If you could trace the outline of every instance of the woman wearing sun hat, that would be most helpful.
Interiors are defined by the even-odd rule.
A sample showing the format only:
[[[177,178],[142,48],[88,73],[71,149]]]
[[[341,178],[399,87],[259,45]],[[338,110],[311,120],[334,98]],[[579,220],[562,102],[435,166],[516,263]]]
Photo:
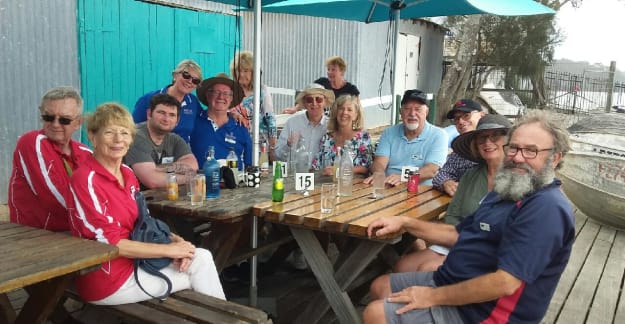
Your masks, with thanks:
[[[209,146],[213,146],[215,150],[215,158],[224,160],[232,147],[239,158],[239,169],[243,167],[242,161],[247,166],[252,164],[252,140],[246,127],[237,123],[229,113],[229,109],[239,104],[244,96],[243,90],[238,83],[228,78],[224,73],[216,76],[202,81],[197,90],[199,100],[207,106],[207,110],[200,111],[195,120],[195,125],[191,135],[190,145],[193,153],[198,161],[199,165],[203,165],[206,158],[206,154]]]
[[[178,125],[172,131],[179,135],[188,143],[190,135],[194,125],[195,116],[201,109],[197,97],[191,93],[200,83],[202,79],[202,71],[199,65],[194,61],[189,59],[185,59],[180,62],[172,72],[172,83],[160,89],[149,92],[140,97],[136,103],[132,115],[135,123],[143,122],[147,120],[147,113],[151,98],[157,94],[166,93],[177,99],[181,104],[181,108]]]
[[[459,182],[458,188],[445,214],[445,222],[453,225],[457,224],[477,209],[482,198],[493,189],[496,174],[505,156],[503,147],[506,142],[507,133],[512,126],[508,119],[501,115],[489,114],[481,118],[475,130],[459,135],[452,143],[453,150],[463,157],[478,163],[478,165],[464,173]],[[394,272],[427,271],[435,271],[445,259],[448,252],[448,247],[433,245],[427,249],[408,254],[402,257],[394,267]]]
[[[299,93],[296,99],[297,103],[306,109],[305,113],[291,117],[286,123],[280,135],[275,151],[275,158],[282,161],[288,161],[291,146],[297,145],[300,136],[304,138],[304,143],[311,157],[317,156],[320,148],[320,140],[327,130],[327,117],[324,113],[325,109],[333,104],[335,98],[333,92],[318,84],[313,83]]]

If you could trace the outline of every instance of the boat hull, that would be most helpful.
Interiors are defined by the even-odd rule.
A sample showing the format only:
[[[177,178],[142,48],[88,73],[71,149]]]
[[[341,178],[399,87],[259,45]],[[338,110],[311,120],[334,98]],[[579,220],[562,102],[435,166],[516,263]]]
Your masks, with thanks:
[[[563,181],[563,190],[572,202],[586,215],[600,222],[621,229],[625,229],[625,159],[615,154],[613,148],[608,154],[604,150],[586,151],[582,152],[578,151],[580,143],[575,141],[572,135],[573,151],[568,153],[558,174]],[[581,143],[587,146],[588,143]]]

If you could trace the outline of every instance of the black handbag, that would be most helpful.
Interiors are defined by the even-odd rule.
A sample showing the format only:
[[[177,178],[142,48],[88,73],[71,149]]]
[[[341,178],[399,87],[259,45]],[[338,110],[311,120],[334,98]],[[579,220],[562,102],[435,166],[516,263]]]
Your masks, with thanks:
[[[170,295],[172,287],[170,279],[159,270],[162,269],[171,263],[173,259],[166,257],[160,258],[134,258],[134,273],[135,279],[140,288],[147,294],[152,297],[164,300]],[[138,216],[135,222],[133,230],[131,233],[131,240],[149,243],[155,243],[164,244],[171,243],[170,234],[170,230],[167,224],[150,216],[144,196],[141,192],[137,191],[135,197],[138,209]],[[167,289],[166,293],[160,296],[153,296],[145,290],[139,281],[138,272],[139,267],[150,274],[163,279],[167,284]]]

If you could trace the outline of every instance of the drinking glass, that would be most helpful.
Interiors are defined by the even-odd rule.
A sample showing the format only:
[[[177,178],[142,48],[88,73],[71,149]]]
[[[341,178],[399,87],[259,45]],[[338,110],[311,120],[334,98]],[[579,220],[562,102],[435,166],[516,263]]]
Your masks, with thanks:
[[[189,188],[191,193],[191,206],[199,206],[203,205],[204,199],[206,195],[206,182],[204,174],[196,174],[192,179],[189,184]]]
[[[385,172],[379,171],[378,172],[374,172],[372,176],[373,178],[372,185],[373,183],[373,198],[377,199],[385,197],[384,196],[385,183],[386,177]]]
[[[333,212],[335,206],[336,200],[336,185],[332,183],[325,183],[321,185],[321,213],[328,214]]]

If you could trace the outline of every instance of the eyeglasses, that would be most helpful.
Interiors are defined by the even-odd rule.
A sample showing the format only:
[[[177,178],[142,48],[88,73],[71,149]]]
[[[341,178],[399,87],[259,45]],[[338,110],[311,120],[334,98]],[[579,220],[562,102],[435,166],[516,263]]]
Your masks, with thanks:
[[[181,74],[182,77],[187,80],[191,79],[191,82],[196,85],[198,85],[200,84],[202,80],[199,78],[193,77],[190,73],[186,71],[182,71]]]
[[[231,91],[223,91],[215,90],[211,90],[208,92],[216,97],[222,96],[227,97],[231,97],[233,96],[233,92]]]
[[[71,119],[71,118],[53,115],[46,114],[42,114],[41,117],[43,121],[53,123],[58,117],[58,120],[59,124],[64,125],[68,125],[72,123],[75,119]]]
[[[523,148],[513,145],[511,145],[507,144],[503,146],[505,151],[508,156],[513,157],[520,151],[522,155],[525,159],[532,159],[536,158],[539,152],[546,151],[553,151],[554,148],[540,149],[535,148],[533,147],[527,148]]]
[[[455,116],[449,120],[455,124],[459,122],[461,120],[465,121],[469,121],[471,117],[473,112],[476,112],[474,111],[470,112],[466,112],[461,115],[457,116]]]
[[[318,97],[320,96],[315,97],[311,96],[304,97],[305,103],[310,104],[311,104],[315,102],[319,104],[323,103],[325,98],[326,97]]]
[[[477,144],[482,144],[486,143],[487,139],[494,143],[495,142],[499,140],[504,136],[505,136],[505,133],[499,132],[494,132],[496,133],[484,134],[480,134],[476,135],[475,139]]]

